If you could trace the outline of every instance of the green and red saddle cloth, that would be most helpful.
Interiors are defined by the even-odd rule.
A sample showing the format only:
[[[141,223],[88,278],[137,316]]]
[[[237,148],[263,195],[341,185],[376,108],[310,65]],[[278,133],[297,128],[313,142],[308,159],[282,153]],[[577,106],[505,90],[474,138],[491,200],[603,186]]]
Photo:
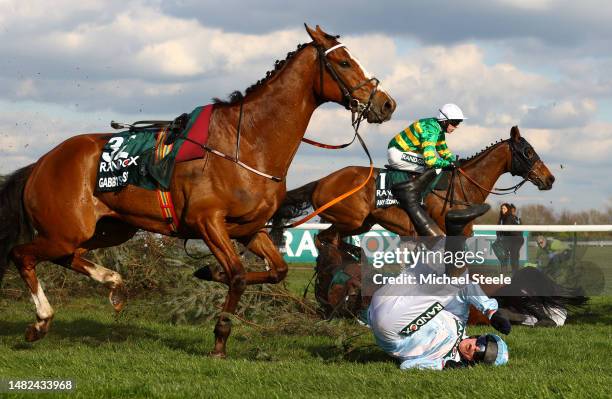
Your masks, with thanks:
[[[111,135],[100,157],[96,187],[96,191],[105,192],[117,191],[130,184],[150,190],[168,190],[174,167],[177,162],[184,162],[204,157],[205,151],[204,147],[208,140],[208,131],[213,105],[209,105],[196,107],[188,116],[188,121],[181,132],[171,131],[169,127],[160,127],[124,131]],[[169,135],[173,136],[171,142],[165,143]]]

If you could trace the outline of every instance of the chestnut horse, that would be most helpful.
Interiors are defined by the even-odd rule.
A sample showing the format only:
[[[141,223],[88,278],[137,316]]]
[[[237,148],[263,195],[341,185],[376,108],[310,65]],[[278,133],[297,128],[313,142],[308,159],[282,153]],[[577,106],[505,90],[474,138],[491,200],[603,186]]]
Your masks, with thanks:
[[[333,101],[367,118],[369,123],[380,123],[389,120],[395,108],[395,101],[378,87],[378,80],[368,75],[344,45],[318,27],[314,30],[305,26],[313,42],[300,46],[261,81],[247,89],[245,97],[236,92],[231,101],[215,105],[210,121],[208,146],[224,154],[236,154],[236,159],[230,159],[208,152],[204,158],[176,164],[170,189],[179,223],[178,233],[173,233],[162,215],[155,191],[129,186],[118,192],[100,193],[95,190],[98,161],[110,134],[88,134],[72,137],[56,147],[35,163],[13,173],[0,189],[0,276],[11,260],[29,288],[36,307],[37,321],[26,329],[26,340],[32,341],[42,338],[49,329],[53,311],[36,277],[35,268],[40,261],[50,261],[91,277],[110,288],[110,301],[118,312],[126,301],[121,275],[83,258],[88,250],[118,245],[129,239],[140,229],[167,235],[203,239],[220,264],[222,271],[213,274],[210,279],[228,285],[228,294],[214,330],[215,342],[211,355],[224,358],[231,329],[230,315],[234,312],[247,284],[278,283],[287,274],[287,265],[263,228],[281,203],[286,193],[285,176],[315,109],[324,102]],[[270,271],[246,273],[232,242],[234,237],[269,263]],[[263,172],[282,178],[274,179],[262,176]]]
[[[460,162],[460,167],[465,174],[457,173],[454,179],[452,196],[446,191],[435,191],[426,196],[425,203],[429,214],[444,232],[445,228],[444,219],[449,210],[465,207],[465,203],[476,204],[483,204],[500,175],[509,172],[531,182],[541,190],[550,190],[555,179],[529,143],[520,134],[517,126],[511,128],[510,138],[497,143],[470,158]],[[320,215],[323,222],[331,223],[330,227],[319,234],[319,240],[343,246],[342,238],[367,232],[377,223],[388,230],[402,236],[411,236],[416,234],[409,217],[401,207],[375,208],[375,174],[365,187],[351,196],[325,210]],[[273,219],[273,226],[283,226],[285,220],[295,217],[309,206],[317,208],[363,181],[368,175],[368,167],[348,166],[323,178],[288,192],[285,200]],[[469,223],[464,232],[466,236],[471,235],[473,223]],[[446,197],[455,199],[450,203],[445,203]]]

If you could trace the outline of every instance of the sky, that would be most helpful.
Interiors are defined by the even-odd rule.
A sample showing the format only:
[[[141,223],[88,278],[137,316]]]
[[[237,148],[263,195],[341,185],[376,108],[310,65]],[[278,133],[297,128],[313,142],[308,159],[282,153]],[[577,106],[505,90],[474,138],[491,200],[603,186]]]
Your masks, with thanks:
[[[510,128],[516,124],[557,178],[552,191],[539,191],[529,183],[507,200],[518,205],[539,203],[558,209],[581,210],[606,206],[612,196],[612,158],[612,51],[612,8],[604,1],[504,0],[430,1],[369,1],[359,0],[291,2],[275,0],[175,1],[55,0],[0,0],[0,173],[5,174],[34,161],[68,137],[85,132],[107,132],[111,120],[130,122],[145,119],[170,119],[238,89],[243,90],[266,74],[276,59],[282,59],[299,44],[310,41],[302,24],[319,25],[327,32],[341,35],[341,40],[370,72],[377,76],[398,105],[392,120],[382,125],[362,125],[362,132],[378,167],[385,165],[387,142],[415,119],[434,116],[442,103],[457,103],[470,119],[446,139],[452,151],[465,158],[495,141],[509,137]],[[357,144],[344,150],[332,151],[302,145],[289,171],[288,188],[293,188],[349,165],[368,165],[368,159]],[[325,104],[314,113],[305,137],[337,144],[351,140],[350,114],[337,104]],[[511,186],[521,179],[507,175],[499,179],[498,186]],[[492,203],[502,199],[489,197]]]

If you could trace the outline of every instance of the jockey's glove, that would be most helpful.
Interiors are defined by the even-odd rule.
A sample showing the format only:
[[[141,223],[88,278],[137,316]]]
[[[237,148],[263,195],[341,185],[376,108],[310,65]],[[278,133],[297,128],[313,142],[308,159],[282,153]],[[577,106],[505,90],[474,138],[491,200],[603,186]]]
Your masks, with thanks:
[[[510,333],[511,329],[511,324],[509,320],[501,315],[500,312],[496,312],[491,316],[490,321],[491,325],[498,331],[506,335]]]
[[[453,161],[451,161],[448,165],[442,168],[443,171],[451,171],[455,169],[457,167],[455,162]]]

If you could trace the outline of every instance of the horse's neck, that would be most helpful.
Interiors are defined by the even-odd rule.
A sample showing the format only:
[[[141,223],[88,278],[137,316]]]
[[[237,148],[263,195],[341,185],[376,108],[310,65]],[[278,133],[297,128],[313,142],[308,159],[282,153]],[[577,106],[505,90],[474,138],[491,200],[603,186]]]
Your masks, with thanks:
[[[301,51],[288,61],[287,65],[272,78],[244,99],[241,129],[240,160],[264,172],[277,176],[285,176],[292,160],[304,135],[311,117],[317,105],[313,90],[313,81],[316,68],[316,54],[313,48],[309,47]],[[233,112],[239,112],[240,104],[235,104]]]
[[[493,147],[465,165],[463,169],[467,175],[481,186],[487,190],[492,190],[500,176],[508,171],[508,166],[510,162],[511,152],[508,144],[505,142]],[[463,177],[462,182],[464,189],[471,187],[467,190],[465,190],[468,202],[484,202],[489,193],[477,188],[474,184]]]

